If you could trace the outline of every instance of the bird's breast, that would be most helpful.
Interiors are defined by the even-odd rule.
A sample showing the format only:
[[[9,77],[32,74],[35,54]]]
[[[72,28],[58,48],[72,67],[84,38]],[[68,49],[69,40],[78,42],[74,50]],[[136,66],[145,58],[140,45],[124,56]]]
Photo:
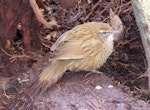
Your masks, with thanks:
[[[69,64],[68,70],[75,71],[79,71],[83,70],[86,71],[90,71],[100,68],[106,61],[111,54],[113,50],[113,44],[109,44],[107,45],[106,45],[102,48],[98,50],[97,49],[98,53],[94,56],[87,56],[81,59],[75,60],[71,60],[70,62],[70,66]]]

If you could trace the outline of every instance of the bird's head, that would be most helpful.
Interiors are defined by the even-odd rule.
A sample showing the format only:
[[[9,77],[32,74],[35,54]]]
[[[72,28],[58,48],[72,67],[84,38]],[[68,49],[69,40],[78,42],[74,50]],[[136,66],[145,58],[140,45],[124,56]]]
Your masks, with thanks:
[[[114,37],[113,39],[114,34],[119,33],[119,31],[117,30],[110,29],[108,30],[99,30],[99,36],[101,40],[104,40],[113,41]]]
[[[100,40],[105,42],[106,41],[110,41],[111,42],[115,39],[113,37],[115,36],[113,35],[120,32],[117,30],[113,30],[113,28],[107,23],[100,23],[98,24],[97,22],[98,27],[99,26],[98,30],[99,38]]]

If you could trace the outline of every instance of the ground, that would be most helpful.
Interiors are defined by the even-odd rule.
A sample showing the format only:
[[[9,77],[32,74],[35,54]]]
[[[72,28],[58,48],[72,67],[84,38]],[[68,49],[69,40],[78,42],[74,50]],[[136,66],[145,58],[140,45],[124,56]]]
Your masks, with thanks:
[[[84,1],[71,8],[68,10],[63,9],[57,0],[53,0],[51,1],[47,0],[44,2],[47,7],[51,7],[53,11],[50,13],[51,9],[44,13],[47,20],[55,17],[61,27],[59,30],[55,31],[43,28],[40,38],[42,46],[41,50],[37,51],[37,50],[28,51],[23,48],[21,40],[15,42],[14,46],[10,49],[12,54],[11,61],[12,66],[10,69],[12,72],[11,76],[6,74],[2,74],[0,90],[0,109],[5,110],[19,110],[17,109],[24,110],[146,110],[150,109],[150,105],[148,93],[147,81],[147,77],[141,77],[144,73],[146,69],[146,63],[144,51],[137,26],[136,25],[134,16],[130,1],[131,0],[104,0],[95,10],[91,11],[92,7],[94,7],[97,2],[90,4],[83,0]],[[103,72],[103,74],[96,74],[94,73],[86,77],[87,72],[67,72],[60,80],[41,95],[34,98],[31,96],[29,96],[26,90],[31,83],[40,73],[48,64],[53,55],[49,50],[49,48],[64,31],[70,29],[76,25],[89,21],[98,21],[109,22],[109,16],[108,12],[111,7],[117,15],[118,14],[121,19],[123,23],[125,28],[125,32],[122,40],[116,42],[115,45],[114,52],[103,66],[98,70]],[[92,13],[87,19],[87,16],[90,12]],[[17,57],[18,53],[21,57]],[[50,33],[50,36],[46,36]]]

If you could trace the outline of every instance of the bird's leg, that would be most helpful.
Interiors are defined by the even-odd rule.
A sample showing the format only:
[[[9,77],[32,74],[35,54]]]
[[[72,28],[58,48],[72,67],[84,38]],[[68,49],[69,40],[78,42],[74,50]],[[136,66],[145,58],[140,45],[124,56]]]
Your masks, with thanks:
[[[86,78],[92,74],[94,73],[99,74],[103,74],[103,72],[97,70],[93,70],[91,71],[85,75],[85,79]]]

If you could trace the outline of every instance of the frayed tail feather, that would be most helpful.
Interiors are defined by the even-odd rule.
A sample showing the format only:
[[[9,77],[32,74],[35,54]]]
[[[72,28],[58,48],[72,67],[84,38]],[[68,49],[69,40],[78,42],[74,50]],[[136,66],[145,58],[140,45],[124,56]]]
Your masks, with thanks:
[[[64,61],[57,61],[53,62],[47,67],[46,68],[38,77],[29,87],[28,90],[29,95],[33,97],[41,94],[49,87],[53,84],[57,82],[59,78],[61,78],[64,73],[66,70],[67,65],[66,64]]]

